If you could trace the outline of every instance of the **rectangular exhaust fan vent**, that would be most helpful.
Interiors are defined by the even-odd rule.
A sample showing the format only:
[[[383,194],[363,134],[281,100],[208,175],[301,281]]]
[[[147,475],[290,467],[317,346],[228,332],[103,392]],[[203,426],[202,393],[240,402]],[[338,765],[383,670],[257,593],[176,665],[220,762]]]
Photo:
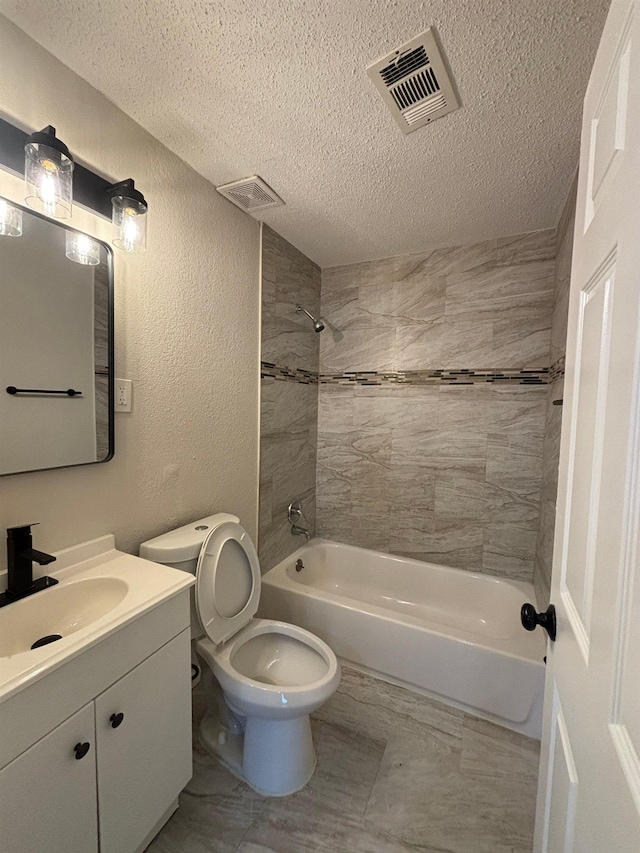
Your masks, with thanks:
[[[367,68],[367,72],[397,122],[405,134],[418,128],[459,108],[460,102],[442,50],[434,28],[430,28],[413,39],[380,59]]]
[[[237,206],[251,214],[265,209],[284,205],[284,201],[258,176],[251,177],[216,187],[218,192]]]

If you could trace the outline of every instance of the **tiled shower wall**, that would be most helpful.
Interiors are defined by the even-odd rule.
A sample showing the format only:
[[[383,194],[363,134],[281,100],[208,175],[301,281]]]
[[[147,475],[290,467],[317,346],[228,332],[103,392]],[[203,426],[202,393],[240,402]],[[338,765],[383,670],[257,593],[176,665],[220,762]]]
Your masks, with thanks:
[[[549,600],[552,564],[561,427],[563,408],[556,403],[563,399],[564,369],[557,369],[553,372],[556,377],[547,387],[545,431],[542,470],[542,482],[540,504],[540,522],[536,545],[534,583],[539,605],[545,609]],[[558,226],[553,309],[551,331],[550,364],[563,368],[566,348],[567,321],[572,254],[577,182],[577,175]]]
[[[296,314],[296,305],[300,304],[317,317],[320,312],[320,268],[265,224],[262,233],[262,341],[260,498],[258,548],[262,570],[266,571],[301,545],[303,540],[291,535],[286,508],[293,497],[301,498],[309,528],[313,531],[315,523],[315,500],[317,425],[317,377],[319,361],[319,337],[308,317]]]
[[[436,562],[531,581],[533,576],[539,513],[547,387],[553,303],[556,233],[554,229],[471,245],[329,269],[322,275],[322,316],[328,327],[321,335],[316,520],[317,533],[341,541]]]

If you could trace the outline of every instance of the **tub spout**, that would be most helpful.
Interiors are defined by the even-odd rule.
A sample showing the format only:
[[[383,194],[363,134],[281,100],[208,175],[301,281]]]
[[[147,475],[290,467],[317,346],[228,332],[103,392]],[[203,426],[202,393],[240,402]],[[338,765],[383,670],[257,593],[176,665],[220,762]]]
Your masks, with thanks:
[[[310,540],[311,536],[309,530],[300,526],[296,524],[292,524],[291,531],[292,535],[304,535],[307,542]]]
[[[304,535],[308,543],[311,537],[309,530],[298,523],[304,516],[300,499],[294,498],[288,506],[287,515],[288,520],[291,526],[291,535]]]

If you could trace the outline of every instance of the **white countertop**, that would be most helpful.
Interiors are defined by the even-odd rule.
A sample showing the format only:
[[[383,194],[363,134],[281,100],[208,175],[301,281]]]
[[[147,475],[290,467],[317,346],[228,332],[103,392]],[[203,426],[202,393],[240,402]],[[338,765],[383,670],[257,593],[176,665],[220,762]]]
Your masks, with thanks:
[[[48,569],[48,574],[59,581],[57,585],[15,602],[0,609],[0,639],[9,641],[12,628],[22,634],[34,609],[29,606],[37,597],[39,605],[51,603],[51,613],[47,612],[47,621],[54,626],[50,633],[63,633],[63,638],[35,649],[28,648],[0,656],[0,703],[56,669],[152,609],[193,585],[196,579],[187,573],[115,550],[114,535],[107,535],[56,553],[56,561]],[[76,585],[76,591],[84,588],[77,583],[97,578],[113,579],[115,587],[126,589],[122,598],[112,609],[90,622],[65,634],[63,630],[55,631],[55,608],[56,596],[46,597],[65,586]]]

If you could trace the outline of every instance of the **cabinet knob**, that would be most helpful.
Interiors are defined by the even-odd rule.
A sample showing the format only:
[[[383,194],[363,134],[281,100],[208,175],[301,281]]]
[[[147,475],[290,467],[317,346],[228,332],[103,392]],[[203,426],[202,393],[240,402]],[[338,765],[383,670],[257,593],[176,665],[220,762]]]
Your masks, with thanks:
[[[119,713],[113,713],[110,717],[111,726],[115,729],[119,727],[123,721],[125,715],[121,712]]]
[[[90,743],[86,742],[82,743],[77,743],[74,747],[75,758],[78,760],[84,758],[90,749]]]

